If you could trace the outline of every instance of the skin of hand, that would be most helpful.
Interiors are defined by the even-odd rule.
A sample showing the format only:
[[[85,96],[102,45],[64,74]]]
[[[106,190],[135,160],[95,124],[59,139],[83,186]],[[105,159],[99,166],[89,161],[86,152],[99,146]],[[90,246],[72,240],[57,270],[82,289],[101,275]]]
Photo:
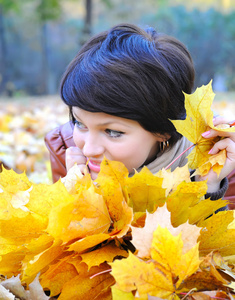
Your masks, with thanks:
[[[226,149],[227,154],[227,158],[225,163],[221,171],[219,176],[212,170],[210,170],[210,171],[206,176],[195,179],[198,180],[206,180],[207,178],[208,191],[206,192],[215,192],[219,190],[221,180],[225,178],[231,172],[235,169],[235,132],[220,132],[213,129],[210,129],[210,130],[203,133],[202,136],[207,139],[213,138],[219,136],[223,137],[225,138],[221,140],[216,143],[215,144],[209,152],[209,154],[213,155],[224,149]],[[234,123],[229,121],[222,117],[217,117],[213,119],[214,126],[216,126],[222,124],[230,124]]]
[[[66,167],[67,171],[76,164],[77,164],[80,169],[81,173],[84,174],[84,173],[87,168],[86,164],[87,160],[85,156],[83,154],[81,150],[77,147],[71,147],[67,149],[66,150]]]

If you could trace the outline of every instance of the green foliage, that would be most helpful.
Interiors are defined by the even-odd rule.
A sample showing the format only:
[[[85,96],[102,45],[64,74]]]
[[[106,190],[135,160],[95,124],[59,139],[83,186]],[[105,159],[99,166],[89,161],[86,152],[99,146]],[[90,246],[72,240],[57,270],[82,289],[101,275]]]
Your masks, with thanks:
[[[111,8],[113,8],[113,5],[111,0],[102,0],[102,1],[106,6],[106,7],[110,9]]]
[[[0,0],[0,7],[4,13],[14,10],[15,11],[19,10],[19,1],[17,0]]]
[[[206,11],[202,11],[198,9],[188,10],[183,6],[178,6],[174,7],[163,7],[156,11],[154,18],[152,16],[153,25],[157,30],[176,37],[186,44],[192,56],[195,63],[196,73],[196,87],[209,82],[217,73],[223,76],[227,79],[227,87],[230,89],[235,88],[234,76],[235,66],[234,58],[235,38],[235,12],[233,11],[228,14],[223,14],[213,8]]]
[[[62,12],[60,0],[40,0],[38,5],[36,9],[37,15],[38,13],[39,19],[42,23],[43,22],[50,20],[54,20],[58,19]]]

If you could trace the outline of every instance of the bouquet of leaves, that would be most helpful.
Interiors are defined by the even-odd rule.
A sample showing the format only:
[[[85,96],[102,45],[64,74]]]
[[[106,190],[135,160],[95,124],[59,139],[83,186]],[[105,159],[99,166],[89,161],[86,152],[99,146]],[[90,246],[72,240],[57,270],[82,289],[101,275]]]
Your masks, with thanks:
[[[191,181],[189,168],[193,167],[203,174],[212,167],[218,173],[224,162],[224,155],[218,156],[217,160],[204,160],[198,156],[208,153],[207,147],[211,148],[215,140],[210,140],[210,145],[202,149],[202,144],[209,142],[200,135],[209,127],[214,128],[210,108],[213,93],[210,84],[199,89],[191,96],[186,95],[187,120],[175,122],[192,122],[183,128],[191,134],[192,130],[196,132],[193,140],[178,128],[195,146],[189,158],[189,164],[172,172],[164,169],[154,175],[145,167],[139,172],[129,177],[128,171],[122,163],[111,161],[104,159],[97,179],[92,181],[89,174],[82,176],[76,165],[69,171],[66,177],[53,184],[33,184],[25,174],[17,174],[12,170],[4,170],[0,175],[0,272],[2,279],[0,286],[0,294],[5,299],[51,299],[55,297],[60,300],[87,299],[176,299],[209,299],[214,298],[233,299],[235,292],[235,274],[234,270],[235,256],[235,220],[233,211],[217,211],[226,205],[226,201],[221,199],[214,201],[204,198],[208,187],[205,181]],[[196,128],[188,129],[196,123]],[[235,130],[230,128],[216,130]],[[191,111],[187,108],[190,102]]]

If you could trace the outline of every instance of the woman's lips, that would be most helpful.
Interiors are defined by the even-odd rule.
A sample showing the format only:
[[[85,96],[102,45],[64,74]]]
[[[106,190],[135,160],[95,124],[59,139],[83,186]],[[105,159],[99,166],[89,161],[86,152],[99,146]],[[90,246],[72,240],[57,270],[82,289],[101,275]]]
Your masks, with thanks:
[[[88,161],[88,166],[90,170],[98,173],[99,171],[100,173],[100,162],[96,162],[91,160]]]

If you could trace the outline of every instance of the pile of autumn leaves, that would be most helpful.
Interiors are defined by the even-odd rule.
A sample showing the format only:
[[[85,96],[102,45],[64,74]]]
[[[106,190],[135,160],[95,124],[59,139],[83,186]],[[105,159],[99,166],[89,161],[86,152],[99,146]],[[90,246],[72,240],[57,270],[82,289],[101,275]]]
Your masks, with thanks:
[[[234,211],[223,211],[215,212],[227,203],[223,200],[212,201],[204,198],[207,188],[206,181],[197,182],[191,181],[188,166],[171,171],[163,169],[153,176],[146,167],[131,177],[123,164],[104,159],[97,179],[92,181],[89,174],[82,176],[76,166],[71,169],[66,177],[51,185],[31,183],[25,174],[17,174],[13,171],[4,170],[0,175],[0,274],[8,278],[19,275],[25,292],[36,277],[44,291],[50,291],[50,298],[59,294],[59,300],[88,299],[112,300],[147,299],[161,298],[166,299],[206,299],[215,298],[232,299],[235,292],[235,219]],[[198,113],[197,117],[201,120],[197,135],[188,138],[196,145],[189,159],[190,166],[197,164],[197,172],[204,172],[209,166],[218,173],[223,165],[223,153],[217,161],[205,160],[199,156],[206,157],[208,150],[201,150],[205,142],[201,134],[213,120],[210,111],[200,99],[212,98],[211,85],[197,89],[196,94],[190,96],[191,108]],[[187,118],[184,122],[194,122],[188,109],[186,100]],[[191,135],[190,124],[184,127]],[[50,299],[45,295],[39,299]]]
[[[26,99],[21,99],[13,101],[10,99],[2,99],[0,102],[0,160],[6,167],[14,170],[18,173],[21,173],[25,171],[29,179],[35,182],[51,183],[52,181],[50,175],[50,167],[48,163],[49,157],[49,153],[44,141],[46,133],[58,126],[68,121],[68,110],[62,101],[58,101],[57,97],[48,96],[38,98],[30,97]]]

